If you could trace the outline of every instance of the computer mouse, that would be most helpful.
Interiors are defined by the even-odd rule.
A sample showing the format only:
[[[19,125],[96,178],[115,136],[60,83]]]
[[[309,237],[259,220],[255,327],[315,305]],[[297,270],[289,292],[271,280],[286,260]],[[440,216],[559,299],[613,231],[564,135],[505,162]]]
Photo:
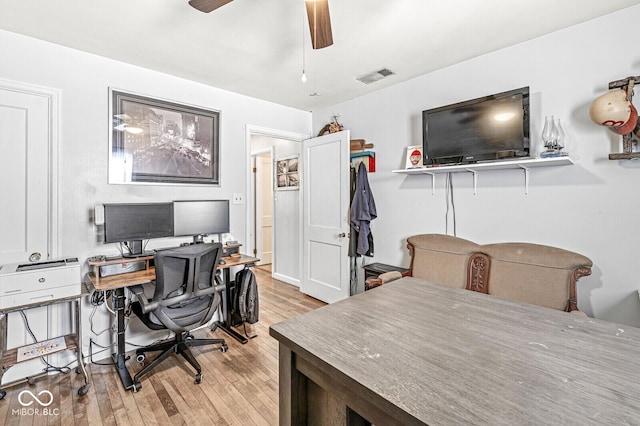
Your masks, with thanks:
[[[219,265],[223,265],[227,263],[226,262],[224,259],[220,259],[219,261]]]

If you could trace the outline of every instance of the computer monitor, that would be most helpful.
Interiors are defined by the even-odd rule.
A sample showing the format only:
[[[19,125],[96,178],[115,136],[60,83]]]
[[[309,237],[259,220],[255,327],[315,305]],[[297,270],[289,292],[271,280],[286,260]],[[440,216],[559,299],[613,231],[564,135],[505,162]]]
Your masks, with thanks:
[[[153,238],[171,237],[174,233],[173,203],[132,203],[104,204],[104,243],[123,243],[127,249],[125,256],[138,256],[143,254],[143,246],[142,241]]]
[[[174,236],[192,236],[195,243],[201,243],[203,235],[230,233],[229,200],[180,200],[173,202],[174,212]]]

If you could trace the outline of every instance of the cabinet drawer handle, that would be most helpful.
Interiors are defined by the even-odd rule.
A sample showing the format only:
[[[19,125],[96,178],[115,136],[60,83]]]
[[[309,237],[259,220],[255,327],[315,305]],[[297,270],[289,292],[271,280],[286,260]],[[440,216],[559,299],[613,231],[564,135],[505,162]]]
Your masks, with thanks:
[[[18,289],[14,290],[6,291],[5,294],[9,294],[21,292],[21,289]]]

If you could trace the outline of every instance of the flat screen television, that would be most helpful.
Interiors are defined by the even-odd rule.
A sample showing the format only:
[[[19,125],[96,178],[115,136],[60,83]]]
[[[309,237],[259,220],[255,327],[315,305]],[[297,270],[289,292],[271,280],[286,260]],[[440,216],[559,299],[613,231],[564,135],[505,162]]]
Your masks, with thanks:
[[[229,200],[185,200],[183,201],[174,201],[174,236],[192,236],[195,243],[202,242],[203,235],[230,233]]]
[[[125,255],[136,256],[143,254],[143,248],[142,241],[154,238],[171,237],[174,233],[173,203],[130,203],[104,204],[104,243],[124,243],[128,251]]]
[[[423,137],[423,160],[425,165],[471,163],[529,156],[530,143],[529,114],[529,86],[518,89],[427,110],[422,112]]]

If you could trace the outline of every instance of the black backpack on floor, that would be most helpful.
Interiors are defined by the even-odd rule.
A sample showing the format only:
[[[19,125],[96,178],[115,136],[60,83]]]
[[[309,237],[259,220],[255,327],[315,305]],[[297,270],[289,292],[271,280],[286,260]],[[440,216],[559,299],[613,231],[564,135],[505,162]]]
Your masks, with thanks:
[[[259,316],[259,305],[257,281],[253,272],[249,268],[245,268],[236,274],[231,313],[231,326],[238,326],[246,322],[250,324],[257,323]]]

